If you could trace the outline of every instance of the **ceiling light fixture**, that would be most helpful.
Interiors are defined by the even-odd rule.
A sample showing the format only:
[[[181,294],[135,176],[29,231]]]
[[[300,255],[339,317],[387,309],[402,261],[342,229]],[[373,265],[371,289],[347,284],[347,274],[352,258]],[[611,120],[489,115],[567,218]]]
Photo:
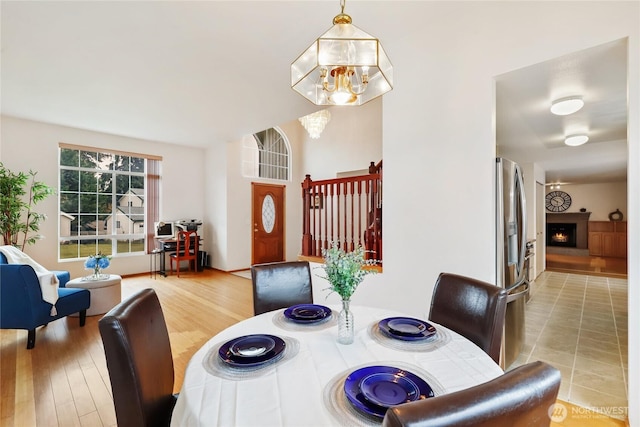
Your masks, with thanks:
[[[307,131],[312,139],[318,139],[331,117],[330,111],[326,110],[321,110],[316,112],[300,118],[298,119],[303,126]]]
[[[574,113],[580,110],[584,106],[584,102],[581,97],[577,96],[573,96],[556,100],[552,104],[550,110],[552,114],[559,115],[569,115]]]
[[[579,134],[577,135],[571,135],[566,137],[564,141],[566,145],[571,146],[579,146],[585,143],[589,140],[588,136],[583,134]]]
[[[361,105],[392,90],[393,67],[379,40],[351,24],[352,20],[350,16],[344,13],[345,0],[340,0],[341,13],[334,17],[332,27],[322,35],[291,64],[291,87],[316,105]]]

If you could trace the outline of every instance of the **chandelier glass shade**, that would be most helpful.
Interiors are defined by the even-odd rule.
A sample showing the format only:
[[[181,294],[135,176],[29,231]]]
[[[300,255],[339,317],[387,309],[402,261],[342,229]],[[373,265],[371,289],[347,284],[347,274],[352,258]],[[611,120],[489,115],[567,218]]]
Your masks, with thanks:
[[[307,131],[312,139],[318,139],[331,117],[330,111],[326,110],[321,110],[316,112],[300,118],[299,119],[300,122]]]
[[[341,13],[332,20],[334,25],[311,44],[291,65],[291,87],[310,101],[317,105],[361,105],[391,90],[393,83],[393,67],[379,40],[351,24],[351,16]]]

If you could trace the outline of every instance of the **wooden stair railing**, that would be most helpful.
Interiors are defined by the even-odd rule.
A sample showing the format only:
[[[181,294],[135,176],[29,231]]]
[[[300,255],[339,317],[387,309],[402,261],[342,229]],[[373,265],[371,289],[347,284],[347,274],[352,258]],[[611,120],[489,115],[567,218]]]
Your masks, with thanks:
[[[337,242],[347,252],[354,250],[358,246],[364,246],[367,258],[382,262],[382,161],[375,165],[372,161],[368,175],[313,181],[308,174],[302,184],[303,212],[302,256],[321,257],[323,249],[328,248],[332,242]]]

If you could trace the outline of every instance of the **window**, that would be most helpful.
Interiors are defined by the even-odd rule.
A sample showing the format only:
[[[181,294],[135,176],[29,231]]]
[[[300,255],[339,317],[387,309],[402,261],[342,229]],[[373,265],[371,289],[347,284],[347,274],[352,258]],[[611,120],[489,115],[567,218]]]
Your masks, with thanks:
[[[146,224],[157,220],[158,190],[158,164],[161,159],[130,153],[113,152],[91,148],[61,145],[59,153],[59,259],[83,259],[92,254],[100,252],[106,255],[119,255],[143,253],[148,246],[144,242],[149,239]]]
[[[288,141],[282,132],[275,128],[271,128],[243,138],[243,176],[255,177],[287,181],[289,180],[290,161]]]

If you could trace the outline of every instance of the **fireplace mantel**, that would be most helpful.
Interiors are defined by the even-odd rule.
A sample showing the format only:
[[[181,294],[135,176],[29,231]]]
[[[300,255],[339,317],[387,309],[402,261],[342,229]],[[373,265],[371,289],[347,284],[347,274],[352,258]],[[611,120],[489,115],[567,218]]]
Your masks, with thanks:
[[[571,212],[569,213],[546,213],[546,221],[550,223],[578,223],[581,221],[588,221],[591,214],[591,212]]]
[[[588,223],[591,212],[570,212],[568,213],[546,213],[546,223],[576,223],[576,248],[581,249],[588,249]]]

